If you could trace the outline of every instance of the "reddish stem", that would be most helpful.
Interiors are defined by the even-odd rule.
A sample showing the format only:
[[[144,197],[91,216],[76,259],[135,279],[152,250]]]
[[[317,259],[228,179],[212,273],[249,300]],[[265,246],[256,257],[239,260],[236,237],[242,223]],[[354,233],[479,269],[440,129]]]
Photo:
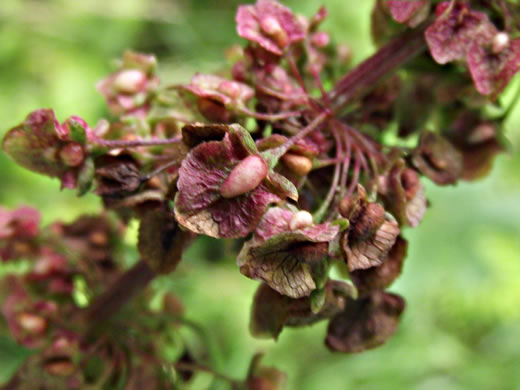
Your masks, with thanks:
[[[95,327],[101,322],[105,320],[114,314],[125,304],[145,288],[156,275],[145,262],[141,260],[135,265],[119,277],[108,289],[105,293],[97,298],[91,306],[89,306],[83,314],[83,318],[89,327]]]
[[[269,121],[275,121],[292,117],[299,116],[300,112],[299,111],[281,112],[276,114],[262,113],[251,111],[246,108],[242,108],[239,110],[242,114],[253,117],[256,119],[264,120]]]
[[[343,198],[344,194],[345,194],[347,181],[348,177],[348,173],[350,166],[352,148],[351,145],[351,141],[347,134],[343,133],[343,138],[345,142],[347,150],[346,155],[343,162],[343,169],[340,181],[340,187],[341,189],[340,198]]]
[[[340,111],[356,97],[370,89],[374,88],[381,79],[390,74],[405,63],[423,51],[426,47],[424,33],[427,23],[411,31],[408,31],[393,40],[380,49],[372,56],[361,63],[336,84],[335,88],[329,93],[329,99],[333,102],[332,106],[335,112]]]
[[[94,144],[111,149],[128,148],[144,146],[149,146],[168,145],[178,143],[182,140],[182,137],[173,137],[175,138],[159,139],[152,139],[130,140],[106,140],[102,138],[98,138],[93,141]]]
[[[329,191],[325,199],[318,210],[314,214],[314,218],[315,222],[322,222],[323,218],[327,212],[331,203],[335,196],[339,181],[341,164],[336,164],[334,170],[333,177]],[[333,127],[332,132],[334,136],[336,144],[336,158],[340,158],[343,152],[342,144],[340,135],[335,127]]]
[[[349,187],[346,195],[347,197],[351,196],[354,191],[355,188],[359,181],[360,168],[360,164],[358,159],[356,157],[355,162],[353,176],[352,181]]]

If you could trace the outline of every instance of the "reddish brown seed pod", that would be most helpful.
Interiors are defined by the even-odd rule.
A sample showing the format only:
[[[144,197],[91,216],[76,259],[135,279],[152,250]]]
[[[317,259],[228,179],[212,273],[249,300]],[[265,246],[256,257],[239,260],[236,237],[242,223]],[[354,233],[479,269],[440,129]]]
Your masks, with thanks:
[[[266,178],[268,171],[265,161],[259,155],[252,155],[247,157],[236,166],[233,169],[220,188],[220,193],[223,198],[232,198],[248,192],[256,188]]]

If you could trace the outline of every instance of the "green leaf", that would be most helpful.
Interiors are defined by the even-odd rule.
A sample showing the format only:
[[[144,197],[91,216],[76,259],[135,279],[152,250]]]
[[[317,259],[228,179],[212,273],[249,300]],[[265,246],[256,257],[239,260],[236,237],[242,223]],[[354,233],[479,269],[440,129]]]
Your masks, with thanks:
[[[95,172],[94,162],[92,158],[87,158],[84,162],[78,175],[78,188],[77,192],[78,196],[83,196],[89,191],[92,186],[93,181]]]
[[[70,136],[71,140],[81,144],[85,146],[87,139],[86,131],[85,129],[80,122],[76,121],[75,119],[71,118],[68,122],[70,132]]]
[[[344,218],[339,218],[341,219],[337,219],[331,222],[332,225],[337,225],[340,227],[340,231],[344,231],[349,227],[350,223],[348,219]]]
[[[287,197],[295,201],[298,201],[299,195],[297,189],[291,181],[284,176],[277,173],[272,170],[268,175],[267,184],[275,193],[283,198]]]
[[[325,303],[326,299],[325,288],[320,288],[322,289],[317,289],[312,292],[310,296],[311,302],[311,307],[312,313],[316,314],[320,312],[322,309]]]
[[[17,344],[10,338],[4,335],[0,335],[0,385],[6,384],[13,376],[32,352],[32,351]]]
[[[253,139],[249,132],[241,126],[237,124],[229,125],[229,132],[234,135],[238,137],[242,145],[252,154],[257,154],[258,152],[257,148]]]

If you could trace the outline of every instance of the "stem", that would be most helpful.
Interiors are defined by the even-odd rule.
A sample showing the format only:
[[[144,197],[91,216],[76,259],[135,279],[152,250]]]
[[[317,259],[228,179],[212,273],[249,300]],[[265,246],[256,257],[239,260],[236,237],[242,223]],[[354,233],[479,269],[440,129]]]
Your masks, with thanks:
[[[322,99],[325,104],[325,106],[329,108],[330,106],[330,102],[329,97],[326,91],[325,90],[319,74],[314,67],[311,67],[311,72],[316,83],[318,88],[320,91]]]
[[[140,180],[144,183],[152,178],[157,175],[173,166],[178,165],[178,161],[174,160],[160,166],[151,172],[147,174],[142,176]]]
[[[346,191],[346,186],[348,177],[348,173],[350,166],[352,148],[351,145],[351,141],[347,134],[343,132],[343,136],[346,144],[347,150],[346,155],[343,162],[343,169],[340,181],[340,198],[341,200],[344,196]]]
[[[96,327],[101,322],[113,315],[125,304],[145,288],[156,275],[142,259],[135,265],[119,277],[107,291],[96,299],[93,304],[86,309],[83,313],[82,311],[83,319],[89,328]]]
[[[347,197],[351,196],[353,193],[355,188],[359,181],[360,168],[360,164],[358,159],[356,157],[354,167],[353,178],[351,183],[348,189],[346,196]]]
[[[306,127],[302,129],[295,135],[289,139],[282,145],[276,148],[270,149],[269,164],[270,168],[274,168],[278,162],[281,156],[282,156],[297,142],[309,134],[313,131],[326,120],[328,119],[331,114],[330,110],[325,110],[320,114],[310,123]]]
[[[242,382],[221,373],[215,371],[209,367],[200,364],[194,363],[181,362],[177,362],[172,365],[178,370],[181,370],[193,372],[204,372],[212,374],[216,378],[221,379],[225,381],[230,383],[231,385],[236,386],[240,385]]]
[[[288,62],[294,77],[295,77],[300,86],[304,92],[307,97],[308,95],[308,101],[310,105],[314,110],[319,111],[320,107],[318,103],[310,96],[305,85],[303,78],[295,62],[294,57],[292,53],[292,50],[289,50],[287,57]]]
[[[238,111],[245,115],[253,117],[256,119],[264,120],[269,121],[275,121],[292,117],[299,116],[301,112],[297,111],[285,112],[281,112],[276,114],[272,114],[260,113],[252,111],[246,108],[242,108]]]
[[[133,140],[107,140],[100,138],[98,138],[93,141],[96,145],[107,148],[111,149],[128,148],[134,147],[147,146],[168,145],[178,143],[182,140],[182,136],[164,139]]]
[[[357,96],[376,86],[376,83],[386,76],[392,73],[403,64],[423,51],[426,47],[426,43],[424,37],[424,33],[427,23],[420,27],[405,33],[388,43],[377,52],[348,73],[345,77],[338,82],[335,87],[329,94],[329,98],[333,103],[333,108],[335,112],[339,111],[349,103]]]
[[[357,140],[360,145],[359,146],[364,148],[367,154],[371,155],[385,159],[384,154],[375,146],[375,142],[373,140],[366,136],[358,130],[351,126],[346,123],[339,121],[336,122],[341,126],[353,137]]]
[[[317,223],[321,222],[327,211],[335,195],[339,180],[341,164],[336,164],[333,175],[331,186],[327,195],[323,203],[321,204],[319,209],[314,213],[313,218]],[[341,138],[338,133],[337,129],[334,126],[333,130],[333,134],[335,138],[336,144],[336,158],[340,158],[342,151],[342,147]]]

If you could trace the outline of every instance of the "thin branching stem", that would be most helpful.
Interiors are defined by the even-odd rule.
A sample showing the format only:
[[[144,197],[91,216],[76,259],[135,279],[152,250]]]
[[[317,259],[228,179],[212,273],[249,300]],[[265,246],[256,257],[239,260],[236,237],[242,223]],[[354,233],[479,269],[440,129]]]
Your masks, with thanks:
[[[204,372],[209,373],[216,378],[223,380],[229,383],[233,386],[239,386],[242,382],[223,374],[216,371],[211,368],[201,364],[195,363],[181,362],[177,362],[173,364],[175,369],[180,370],[194,372]]]
[[[321,222],[325,216],[333,199],[336,194],[338,186],[340,175],[341,164],[337,163],[335,166],[333,176],[329,190],[325,199],[320,206],[320,208],[314,213],[313,218],[316,223]],[[336,127],[332,127],[331,131],[335,139],[336,145],[336,158],[340,158],[343,154],[343,148],[340,135]]]
[[[140,147],[155,146],[175,144],[181,142],[183,138],[180,136],[164,139],[147,139],[125,140],[106,140],[101,138],[97,138],[92,142],[96,145],[110,149],[116,149],[127,148]]]
[[[275,121],[289,118],[301,115],[299,111],[281,112],[274,114],[254,112],[246,108],[242,108],[238,110],[243,114],[252,117],[256,119],[268,121]]]
[[[355,160],[353,174],[352,180],[349,187],[347,192],[346,197],[348,197],[352,195],[359,181],[360,167],[360,163],[359,161],[356,157]]]

